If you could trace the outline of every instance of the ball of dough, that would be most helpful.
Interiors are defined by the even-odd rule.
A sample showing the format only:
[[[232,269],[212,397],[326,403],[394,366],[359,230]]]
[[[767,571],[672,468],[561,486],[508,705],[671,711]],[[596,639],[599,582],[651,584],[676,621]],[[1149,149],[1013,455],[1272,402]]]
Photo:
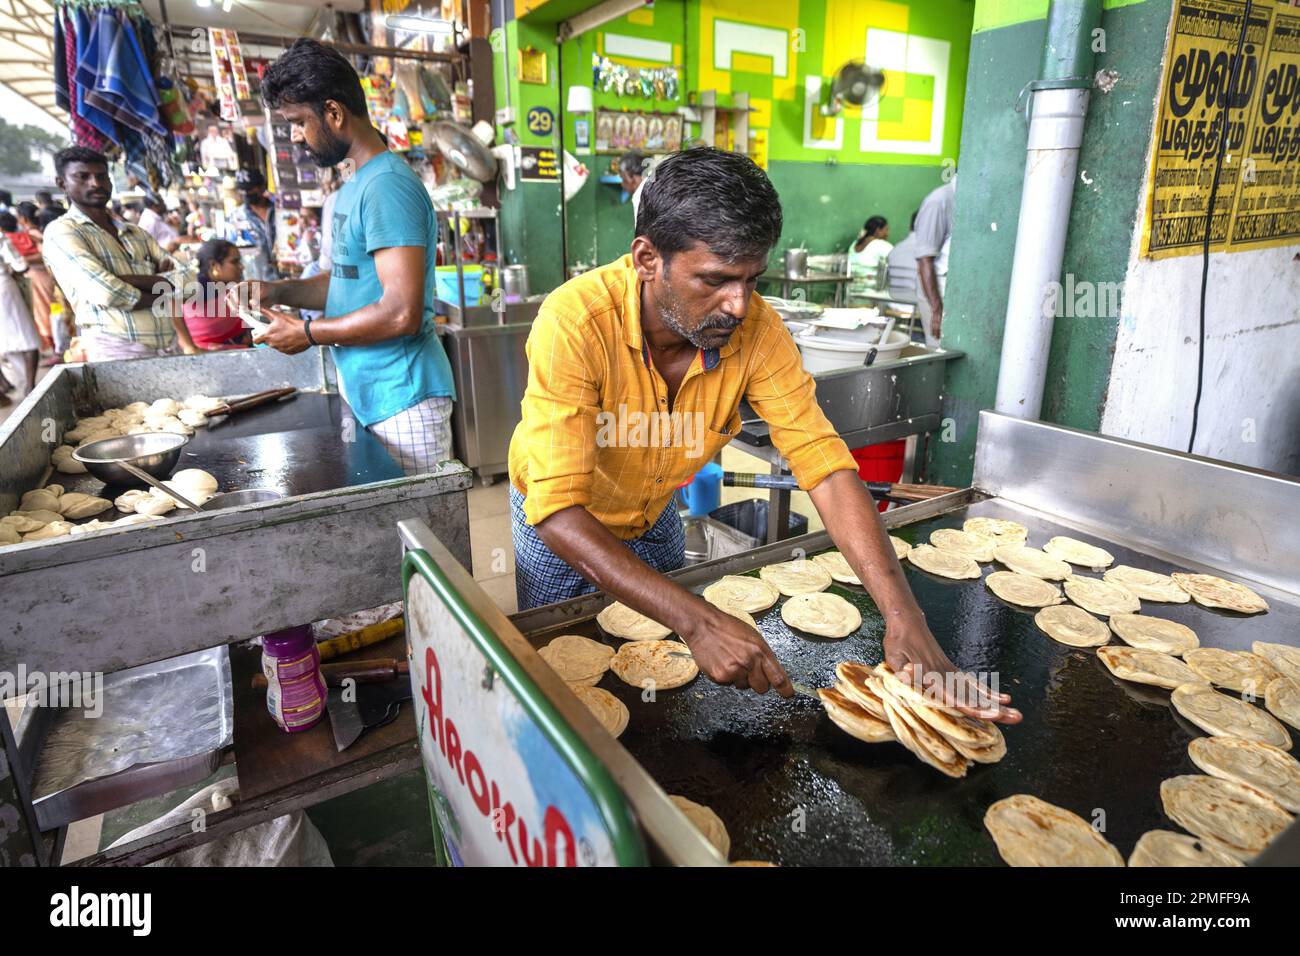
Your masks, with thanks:
[[[181,403],[169,398],[161,398],[149,404],[149,413],[161,416],[175,416],[181,409]]]
[[[208,425],[208,418],[204,413],[190,408],[182,408],[179,412],[177,416],[182,423],[192,428],[202,427]]]
[[[73,457],[73,449],[67,445],[59,445],[51,455],[51,461],[53,465],[60,473],[69,474],[87,473],[87,469],[85,465]]]
[[[19,510],[12,512],[10,517],[16,517],[20,519],[28,519],[37,521],[41,525],[47,524],[53,521],[61,520],[62,516],[58,511],[46,509],[36,509],[34,510]],[[37,530],[33,528],[31,530]]]
[[[150,492],[137,502],[135,508],[137,514],[160,516],[174,510],[177,506],[173,499],[161,492]]]
[[[108,500],[97,496],[80,493],[68,493],[60,498],[60,511],[65,518],[78,519],[94,516],[110,508],[112,503]]]
[[[113,522],[95,519],[78,525],[73,525],[70,533],[74,536],[107,529],[113,527]]]
[[[141,401],[137,401],[124,406],[124,411],[135,414],[142,415],[149,410],[151,404]]]
[[[141,500],[149,496],[149,491],[138,489],[134,489],[125,492],[118,496],[114,501],[114,505],[118,510],[129,513],[134,513],[137,505]]]
[[[21,535],[13,524],[0,524],[0,545],[10,545],[20,543],[22,539]]]
[[[218,407],[223,404],[223,399],[198,394],[186,398],[184,402],[185,407],[192,409],[206,415],[210,414]]]
[[[161,483],[166,487],[170,488],[199,507],[212,497],[214,492],[198,487],[178,485],[174,480]],[[154,489],[151,494],[162,496],[166,493]],[[176,501],[170,496],[166,496],[169,501]]]
[[[25,511],[38,510],[44,510],[56,512],[60,512],[59,499],[62,494],[62,487],[56,485],[27,492],[21,497],[19,510]]]
[[[15,513],[0,519],[0,527],[10,527],[20,535],[38,530],[49,521],[24,514]],[[58,520],[61,516],[53,513],[50,520]]]
[[[172,475],[168,483],[179,490],[182,494],[186,494],[186,488],[204,492],[215,493],[219,486],[217,479],[209,473],[201,469],[191,468],[181,470]]]
[[[49,523],[37,530],[24,535],[22,541],[27,542],[47,540],[71,534],[73,526],[70,522],[58,520]]]

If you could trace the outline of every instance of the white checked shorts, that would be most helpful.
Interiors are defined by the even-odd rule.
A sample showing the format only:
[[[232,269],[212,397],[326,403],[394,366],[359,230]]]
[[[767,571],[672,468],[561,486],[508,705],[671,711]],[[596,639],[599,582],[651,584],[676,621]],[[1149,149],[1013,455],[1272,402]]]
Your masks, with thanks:
[[[424,400],[393,416],[369,426],[369,430],[380,442],[408,476],[425,474],[437,471],[440,464],[452,458],[452,436],[451,421],[453,402],[450,397],[433,397]]]

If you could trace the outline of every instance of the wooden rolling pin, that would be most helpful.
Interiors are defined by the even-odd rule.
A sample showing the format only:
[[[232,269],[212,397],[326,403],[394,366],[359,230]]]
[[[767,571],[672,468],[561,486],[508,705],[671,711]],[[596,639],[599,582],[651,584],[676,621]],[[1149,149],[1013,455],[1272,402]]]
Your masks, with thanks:
[[[280,400],[297,392],[297,387],[288,386],[256,393],[233,401],[226,401],[206,414],[210,417],[224,415],[228,416],[243,411],[271,402]]]
[[[327,686],[334,687],[342,686],[344,679],[351,679],[359,683],[380,683],[389,681],[409,673],[409,665],[407,661],[388,658],[370,660],[339,662],[321,665],[321,672]],[[268,681],[264,673],[258,673],[253,676],[251,683],[254,689],[264,689],[268,687]]]
[[[954,487],[936,485],[878,482],[864,482],[872,495],[877,498],[889,498],[904,501],[922,501],[961,490]],[[723,486],[746,487],[761,489],[799,490],[797,482],[793,475],[776,475],[752,473],[723,472]]]
[[[322,642],[317,645],[323,662],[383,641],[400,634],[404,633],[404,617],[400,616]]]

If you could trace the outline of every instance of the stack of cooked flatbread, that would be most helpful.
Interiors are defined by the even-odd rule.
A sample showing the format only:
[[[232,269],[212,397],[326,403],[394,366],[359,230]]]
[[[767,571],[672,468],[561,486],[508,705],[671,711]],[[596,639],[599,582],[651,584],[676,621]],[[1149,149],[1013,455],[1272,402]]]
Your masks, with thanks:
[[[610,734],[616,738],[626,729],[630,718],[628,708],[611,693],[596,686],[609,668],[615,653],[613,649],[601,643],[579,635],[561,635],[539,650],[539,655],[568,685],[573,692]]]
[[[837,683],[833,688],[819,689],[818,693],[831,720],[848,734],[869,743],[896,740],[930,766],[951,777],[964,777],[971,763],[995,763],[1006,754],[1005,740],[997,726],[989,721],[971,717],[935,701],[900,678],[884,663],[872,668],[863,663],[843,662],[836,667]]]

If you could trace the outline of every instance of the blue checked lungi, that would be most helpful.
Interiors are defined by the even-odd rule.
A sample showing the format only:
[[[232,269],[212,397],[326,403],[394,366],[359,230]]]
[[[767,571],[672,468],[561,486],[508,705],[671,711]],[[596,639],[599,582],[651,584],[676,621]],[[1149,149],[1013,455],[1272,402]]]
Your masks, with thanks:
[[[523,610],[593,592],[597,589],[546,546],[525,519],[523,496],[512,484],[509,489],[518,609]],[[667,572],[681,568],[685,561],[684,529],[674,503],[670,501],[652,527],[637,538],[622,542],[640,559],[659,572]]]

